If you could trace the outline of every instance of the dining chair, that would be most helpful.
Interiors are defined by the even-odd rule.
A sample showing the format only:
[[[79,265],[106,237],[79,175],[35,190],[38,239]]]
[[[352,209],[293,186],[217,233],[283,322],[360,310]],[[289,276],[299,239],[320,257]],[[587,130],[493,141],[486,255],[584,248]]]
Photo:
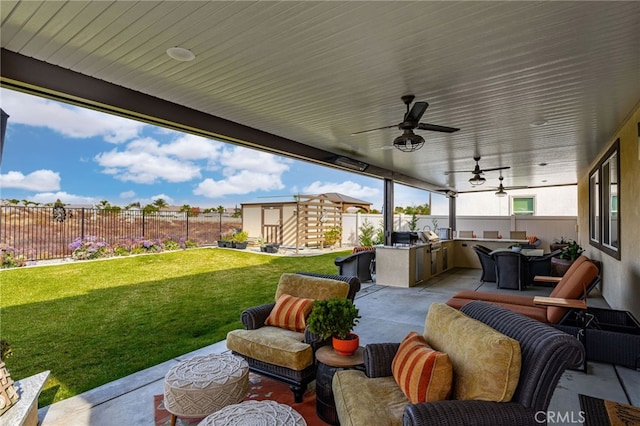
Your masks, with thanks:
[[[483,231],[483,238],[498,238],[499,236],[499,232],[497,231]]]
[[[527,238],[526,235],[526,231],[510,231],[510,239],[516,239],[523,240]]]

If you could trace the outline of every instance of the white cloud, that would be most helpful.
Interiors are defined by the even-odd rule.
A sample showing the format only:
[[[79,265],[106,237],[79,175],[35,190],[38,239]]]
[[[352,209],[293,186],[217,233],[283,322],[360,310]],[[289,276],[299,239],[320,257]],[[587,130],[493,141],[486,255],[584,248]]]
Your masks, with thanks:
[[[210,198],[223,197],[229,195],[241,195],[256,191],[265,191],[283,189],[282,174],[289,170],[291,160],[279,157],[271,154],[242,147],[232,147],[221,151],[219,161],[222,168],[223,179],[217,180],[208,177],[197,186],[193,193]]]
[[[380,190],[376,188],[361,185],[352,181],[346,181],[341,183],[316,181],[303,188],[302,192],[308,194],[318,194],[335,192],[368,201],[375,202],[380,195]]]
[[[280,175],[289,169],[290,160],[286,158],[277,156],[264,152],[241,147],[233,147],[223,151],[220,158],[221,165],[225,167],[226,173],[233,175],[236,170],[248,170],[263,173],[275,174]]]
[[[46,127],[65,136],[73,138],[81,138],[102,137],[105,141],[113,143],[121,143],[137,137],[146,124],[121,117],[61,103],[38,97],[6,89],[1,89],[2,103],[3,108],[10,116],[10,123],[22,124],[31,126]]]
[[[161,180],[172,182],[185,182],[200,177],[200,167],[192,162],[173,158],[162,153],[157,141],[146,139],[141,139],[130,143],[124,151],[113,150],[95,155],[94,160],[103,167],[103,172],[112,175],[119,180],[145,184],[151,184]]]
[[[0,175],[0,186],[3,188],[14,188],[32,191],[54,191],[60,189],[60,183],[61,179],[59,173],[44,169],[35,171],[27,175],[17,171],[11,171],[6,174]]]
[[[284,187],[279,174],[264,173],[247,170],[243,170],[230,174],[225,174],[225,178],[217,181],[213,179],[208,178],[201,182],[192,193],[210,198],[222,197],[229,195],[240,195],[260,190],[264,191],[282,189]]]
[[[127,191],[120,193],[120,198],[123,199],[131,199],[135,197],[136,195],[135,191],[131,190]]]
[[[76,195],[67,193],[62,191],[59,191],[54,193],[52,192],[39,193],[34,195],[31,199],[36,202],[43,203],[43,204],[56,202],[58,199],[65,204],[83,204],[94,205],[98,203],[99,199],[95,197]]]

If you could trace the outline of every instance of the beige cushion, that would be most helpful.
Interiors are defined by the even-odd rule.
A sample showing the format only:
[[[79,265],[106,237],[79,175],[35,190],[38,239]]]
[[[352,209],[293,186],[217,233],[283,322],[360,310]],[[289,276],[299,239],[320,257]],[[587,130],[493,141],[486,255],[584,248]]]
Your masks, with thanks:
[[[268,363],[300,371],[313,364],[313,354],[311,346],[304,342],[304,333],[292,331],[277,327],[265,326],[255,330],[232,330],[227,335],[227,347],[231,350],[249,357]]]
[[[521,355],[519,342],[509,337],[445,304],[433,303],[430,307],[426,319],[424,336],[431,347],[448,355],[452,363],[454,372],[453,399],[464,400],[480,400],[502,402],[510,401],[518,384],[521,364]]]
[[[332,380],[332,386],[337,413],[341,426],[371,426],[376,425],[401,426],[403,413],[409,401],[397,384],[392,376],[373,378],[368,378],[363,372],[354,370],[337,371]]]
[[[286,273],[281,275],[274,299],[278,300],[282,294],[288,294],[297,297],[312,299],[347,298],[349,288],[349,284],[345,282],[337,280]]]

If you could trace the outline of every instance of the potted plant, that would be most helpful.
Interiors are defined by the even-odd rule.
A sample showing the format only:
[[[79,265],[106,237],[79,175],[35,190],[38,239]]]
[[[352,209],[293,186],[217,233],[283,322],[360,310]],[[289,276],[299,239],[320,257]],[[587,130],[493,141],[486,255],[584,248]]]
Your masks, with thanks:
[[[233,231],[231,230],[227,232],[226,232],[220,236],[220,240],[218,240],[218,247],[223,247],[228,248],[232,247],[232,241]]]
[[[258,243],[260,247],[260,251],[262,252],[271,253],[277,253],[279,248],[279,244],[270,243],[266,243],[262,234],[258,236]]]
[[[311,332],[320,336],[324,339],[332,338],[332,344],[335,351],[340,355],[349,356],[353,354],[359,347],[359,337],[351,332],[361,317],[360,316],[357,308],[350,299],[342,298],[329,298],[331,299],[317,300],[314,303],[313,308],[307,320],[307,324]]]
[[[574,240],[569,240],[564,247],[563,246],[558,257],[551,257],[551,274],[554,276],[563,276],[572,264],[585,250]]]
[[[558,239],[554,239],[554,243],[550,243],[550,251],[555,251],[559,249],[561,249],[567,246],[569,242],[564,236],[562,236]]]
[[[232,239],[233,247],[239,249],[246,249],[247,245],[248,233],[247,231],[240,231],[233,234]]]

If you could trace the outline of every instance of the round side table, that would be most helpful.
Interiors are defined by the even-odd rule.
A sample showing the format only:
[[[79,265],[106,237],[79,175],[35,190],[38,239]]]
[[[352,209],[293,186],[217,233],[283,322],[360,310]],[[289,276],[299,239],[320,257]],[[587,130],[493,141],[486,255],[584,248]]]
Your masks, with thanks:
[[[197,426],[232,426],[236,425],[240,426],[253,425],[278,426],[306,426],[307,424],[303,417],[296,411],[289,406],[272,401],[256,401],[252,400],[228,406],[210,415],[201,421]]]
[[[240,402],[244,399],[248,391],[248,364],[244,359],[230,354],[213,354],[205,356],[197,356],[173,366],[166,374],[164,382],[164,406],[171,414],[171,425],[175,426],[176,416],[187,417],[204,417],[226,406]]]
[[[316,413],[324,422],[334,425],[339,425],[332,388],[332,380],[335,373],[340,370],[356,368],[364,365],[363,356],[364,348],[360,346],[352,356],[344,356],[340,355],[330,346],[323,346],[317,350],[315,354],[318,364],[316,379]]]

